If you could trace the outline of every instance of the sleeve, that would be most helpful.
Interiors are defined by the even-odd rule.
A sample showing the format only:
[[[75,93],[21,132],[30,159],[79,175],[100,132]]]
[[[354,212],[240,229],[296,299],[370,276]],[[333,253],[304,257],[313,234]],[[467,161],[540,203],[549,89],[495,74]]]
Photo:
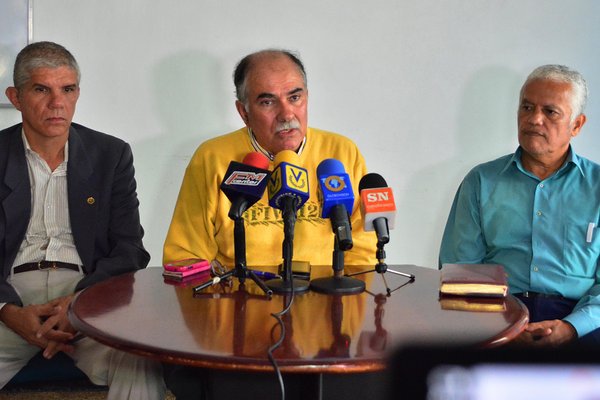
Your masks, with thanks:
[[[210,158],[202,154],[202,145],[196,152],[186,169],[174,211],[172,219],[163,248],[163,263],[189,258],[200,258],[210,260],[216,257],[218,250],[218,245],[215,238],[215,229],[218,195],[214,190],[220,186],[213,181],[217,173],[213,173],[215,168],[204,161]]]
[[[125,143],[115,168],[112,172],[113,178],[108,211],[108,220],[107,237],[98,239],[94,253],[102,255],[95,259],[91,272],[84,277],[77,285],[76,290],[79,290],[110,277],[146,267],[150,259],[150,255],[143,246],[142,240],[144,232],[140,222],[139,209],[139,201],[137,197],[135,176],[131,147]]]
[[[598,260],[596,264],[595,284],[588,291],[578,302],[571,313],[563,319],[570,323],[576,330],[579,337],[581,337],[599,328],[600,328],[600,260]]]
[[[479,190],[480,182],[477,174],[472,171],[465,177],[455,196],[446,225],[442,239],[439,257],[439,268],[445,263],[482,263],[486,254],[486,246],[484,234],[481,224]]]

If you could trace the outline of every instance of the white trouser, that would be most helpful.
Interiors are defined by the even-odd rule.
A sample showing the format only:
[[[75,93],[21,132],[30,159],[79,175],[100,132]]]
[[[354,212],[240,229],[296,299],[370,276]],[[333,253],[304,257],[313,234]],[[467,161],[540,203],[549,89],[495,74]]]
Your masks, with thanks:
[[[165,387],[160,363],[156,361],[117,350],[101,344],[89,338],[84,338],[74,343],[74,352],[68,355],[75,361],[76,366],[84,372],[94,384],[109,385],[108,400],[134,399],[145,400],[163,400],[165,395]],[[9,277],[9,282],[16,290],[20,296],[24,305],[45,303],[55,298],[71,294],[81,277],[81,272],[63,269],[56,270],[33,271],[16,274]],[[28,343],[22,338],[0,322],[0,388],[5,386],[27,363],[41,349]]]

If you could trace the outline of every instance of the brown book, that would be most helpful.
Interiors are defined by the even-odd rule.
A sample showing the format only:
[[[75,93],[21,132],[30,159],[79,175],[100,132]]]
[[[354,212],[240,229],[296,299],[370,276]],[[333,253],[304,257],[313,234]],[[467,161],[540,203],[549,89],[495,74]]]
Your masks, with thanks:
[[[483,297],[506,297],[508,290],[507,277],[505,272],[503,266],[495,264],[443,264],[441,272],[440,293],[446,295],[472,296]]]
[[[506,309],[505,298],[490,298],[474,297],[452,296],[442,296],[439,301],[442,309],[447,310],[469,311],[474,312],[504,312]]]

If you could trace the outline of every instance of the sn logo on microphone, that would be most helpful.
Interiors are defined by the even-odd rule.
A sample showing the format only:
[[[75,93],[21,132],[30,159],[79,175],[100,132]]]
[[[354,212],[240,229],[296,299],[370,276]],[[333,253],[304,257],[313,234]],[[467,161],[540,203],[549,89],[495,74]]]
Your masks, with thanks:
[[[384,188],[367,189],[363,190],[364,194],[362,197],[363,201],[367,203],[371,211],[384,210],[388,210],[395,209],[395,203],[393,193],[391,188],[388,187]]]
[[[234,171],[225,182],[225,184],[230,185],[253,186],[258,186],[266,176],[266,173],[258,173],[246,171]]]
[[[368,193],[367,197],[367,201],[369,202],[388,201],[389,201],[389,193],[384,193],[378,192],[376,193]]]

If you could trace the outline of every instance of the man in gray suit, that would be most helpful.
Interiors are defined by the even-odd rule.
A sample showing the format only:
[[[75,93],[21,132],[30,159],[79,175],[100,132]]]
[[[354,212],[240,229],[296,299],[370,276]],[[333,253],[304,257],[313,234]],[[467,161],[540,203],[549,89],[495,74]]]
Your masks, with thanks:
[[[113,276],[146,267],[150,257],[142,245],[143,230],[140,224],[131,147],[124,141],[71,122],[79,95],[80,72],[74,57],[62,46],[49,42],[39,42],[28,45],[17,56],[14,73],[14,86],[6,89],[6,95],[22,116],[23,122],[0,132],[0,387],[4,386],[41,348],[44,357],[51,358],[61,350],[73,358],[77,366],[96,384],[109,385],[109,399],[163,399],[165,390],[160,365],[153,361],[114,350],[87,338],[79,340],[66,315],[68,305],[77,291]]]

